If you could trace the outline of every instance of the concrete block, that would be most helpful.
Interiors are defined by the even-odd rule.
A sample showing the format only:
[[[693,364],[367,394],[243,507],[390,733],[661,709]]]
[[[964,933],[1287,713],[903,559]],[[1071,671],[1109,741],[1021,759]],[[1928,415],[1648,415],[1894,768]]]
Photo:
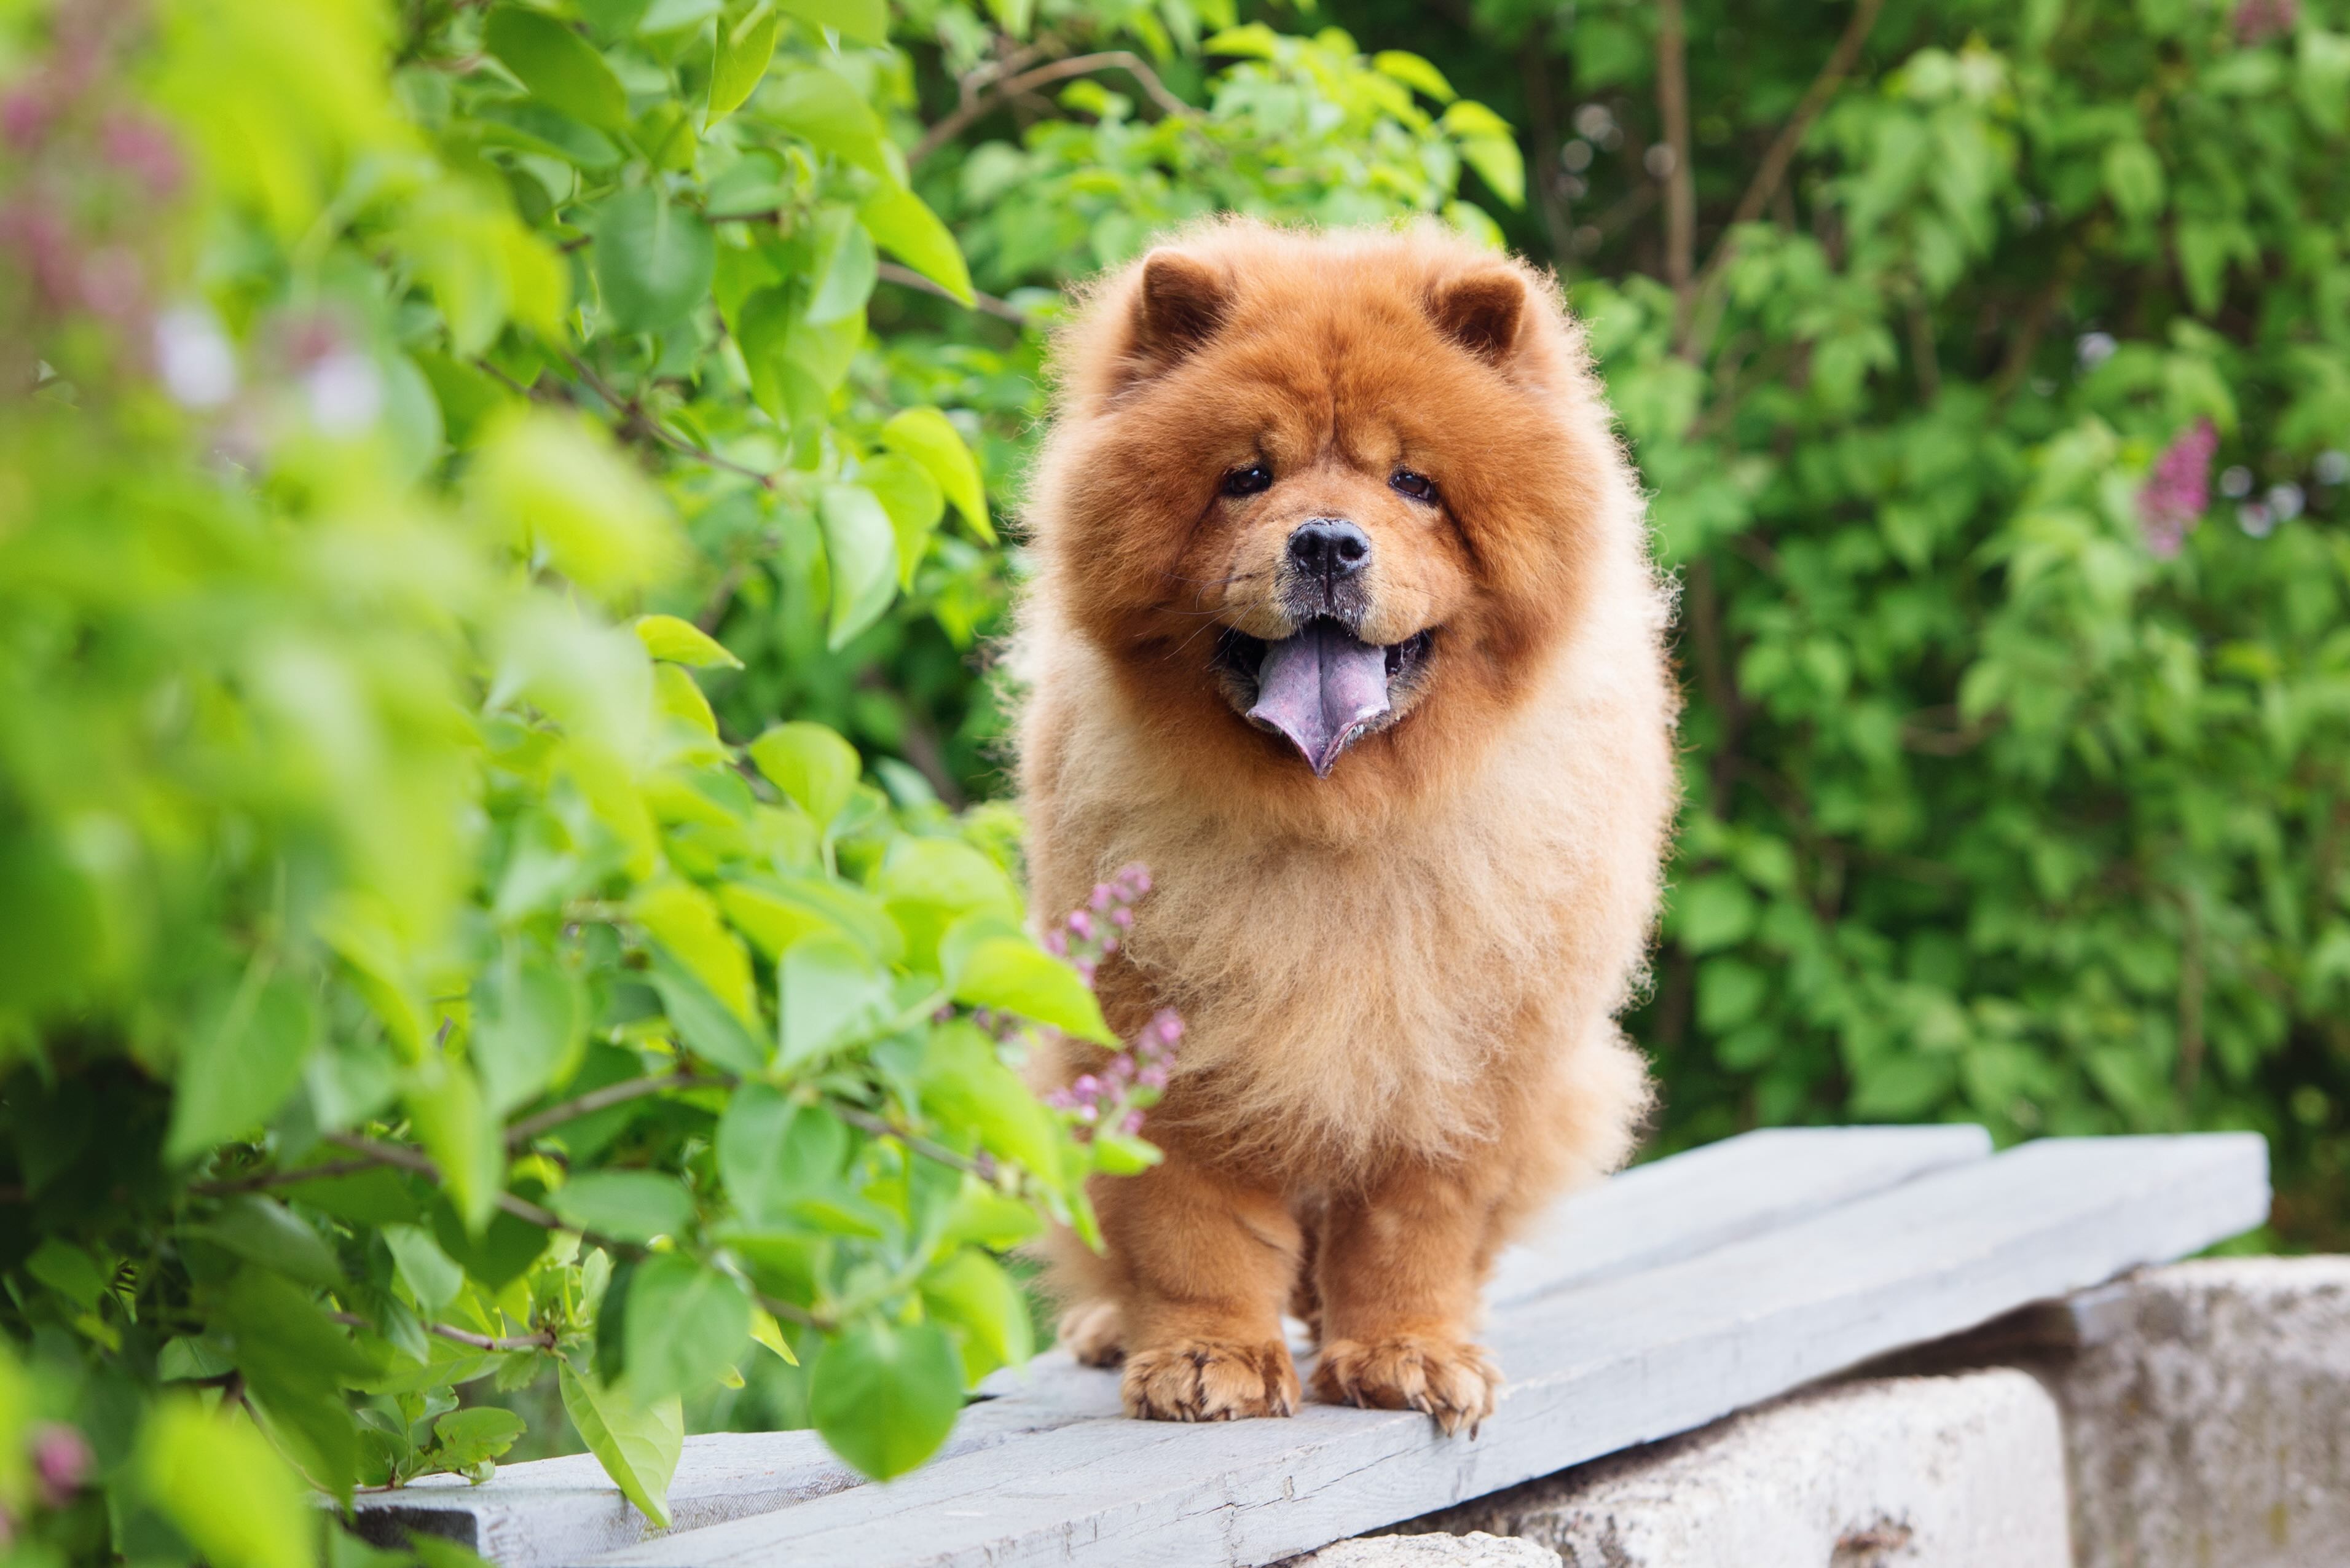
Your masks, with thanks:
[[[1563,1568],[1559,1552],[1529,1541],[1500,1537],[1480,1532],[1462,1535],[1437,1533],[1353,1538],[1290,1560],[1283,1568]]]
[[[2209,1259],[2151,1270],[2071,1303],[2076,1349],[2048,1357],[2040,1367],[2063,1408],[2071,1460],[2076,1549],[2081,1568],[2337,1568],[2350,1562],[2350,1257]]]
[[[1555,1548],[1569,1568],[2068,1568],[2064,1442],[2054,1401],[2028,1374],[1999,1368],[1950,1377],[1889,1378],[1841,1384],[1794,1396],[1677,1438],[1608,1458],[1422,1520],[1405,1529],[1482,1530]]]

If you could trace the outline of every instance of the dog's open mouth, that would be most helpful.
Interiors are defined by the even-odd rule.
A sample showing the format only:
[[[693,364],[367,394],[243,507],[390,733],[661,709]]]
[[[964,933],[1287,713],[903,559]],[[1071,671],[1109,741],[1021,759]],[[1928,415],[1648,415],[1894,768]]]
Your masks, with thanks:
[[[1326,777],[1340,753],[1360,736],[1381,726],[1393,711],[1395,686],[1414,677],[1428,656],[1433,635],[1425,630],[1401,642],[1384,646],[1361,642],[1341,623],[1326,618],[1313,620],[1287,638],[1272,642],[1227,629],[1219,646],[1219,659],[1244,693],[1253,688],[1253,699],[1243,714],[1256,728],[1288,738],[1318,777]]]

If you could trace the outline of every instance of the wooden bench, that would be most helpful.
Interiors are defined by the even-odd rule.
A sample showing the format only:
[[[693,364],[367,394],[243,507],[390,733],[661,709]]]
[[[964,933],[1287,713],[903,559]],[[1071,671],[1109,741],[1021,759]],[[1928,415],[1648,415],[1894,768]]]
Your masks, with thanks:
[[[362,1532],[385,1538],[414,1527],[453,1537],[507,1568],[910,1568],[916,1564],[1162,1564],[1220,1568],[1266,1563],[1702,1424],[1856,1365],[2209,1246],[2262,1223],[2269,1205],[2265,1144],[2253,1134],[2040,1141],[1994,1155],[1981,1128],[1951,1127],[1759,1131],[1637,1168],[1566,1202],[1497,1270],[1487,1337],[1510,1382],[1478,1438],[1444,1438],[1424,1416],[1308,1405],[1295,1418],[1197,1427],[1130,1421],[1118,1415],[1116,1377],[1049,1352],[1024,1373],[993,1378],[935,1460],[893,1483],[871,1485],[832,1459],[812,1433],[719,1434],[689,1438],[671,1494],[675,1529],[652,1536],[586,1455],[510,1466],[477,1488],[443,1476],[359,1500]]]

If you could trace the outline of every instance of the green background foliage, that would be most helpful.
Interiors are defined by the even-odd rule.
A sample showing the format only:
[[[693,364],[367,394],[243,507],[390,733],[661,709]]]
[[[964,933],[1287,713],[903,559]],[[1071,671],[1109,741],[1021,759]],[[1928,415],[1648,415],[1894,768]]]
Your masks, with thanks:
[[[655,1518],[688,1427],[809,1424],[868,1474],[903,1470],[936,1448],[967,1385],[1034,1343],[1009,1247],[1053,1219],[1087,1226],[1083,1178],[1142,1168],[1149,1146],[1031,1100],[1013,1075],[1024,1029],[1102,1030],[1084,985],[1028,937],[987,647],[1019,570],[1015,508],[1065,287],[1217,210],[1333,224],[1424,216],[1559,268],[1652,492],[1660,557],[1680,579],[1689,804],[1654,990],[1633,1023],[1665,1085],[1662,1148],[1773,1122],[1964,1117],[2002,1136],[2246,1126],[2273,1140],[2283,1241],[2337,1243],[2343,1228],[2350,635],[2344,633],[2350,15],[2338,1],[1819,5],[1349,1],[1247,13],[1194,0],[20,0],[0,16],[0,1505],[28,1557],[281,1565],[367,1555],[305,1511],[303,1484],[330,1493],[583,1447]],[[2217,495],[2177,452],[2209,421]]]

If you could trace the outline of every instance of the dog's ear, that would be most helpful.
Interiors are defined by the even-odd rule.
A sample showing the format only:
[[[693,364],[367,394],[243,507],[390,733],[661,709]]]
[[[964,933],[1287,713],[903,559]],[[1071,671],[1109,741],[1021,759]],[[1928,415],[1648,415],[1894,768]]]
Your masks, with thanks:
[[[1505,362],[1514,352],[1527,313],[1526,287],[1516,271],[1496,265],[1439,284],[1429,301],[1429,314],[1442,332],[1482,358],[1497,365]]]
[[[1176,250],[1160,248],[1145,257],[1135,310],[1134,346],[1139,356],[1158,365],[1171,363],[1193,351],[1214,336],[1225,321],[1231,304],[1229,285],[1220,272],[1204,262]]]

